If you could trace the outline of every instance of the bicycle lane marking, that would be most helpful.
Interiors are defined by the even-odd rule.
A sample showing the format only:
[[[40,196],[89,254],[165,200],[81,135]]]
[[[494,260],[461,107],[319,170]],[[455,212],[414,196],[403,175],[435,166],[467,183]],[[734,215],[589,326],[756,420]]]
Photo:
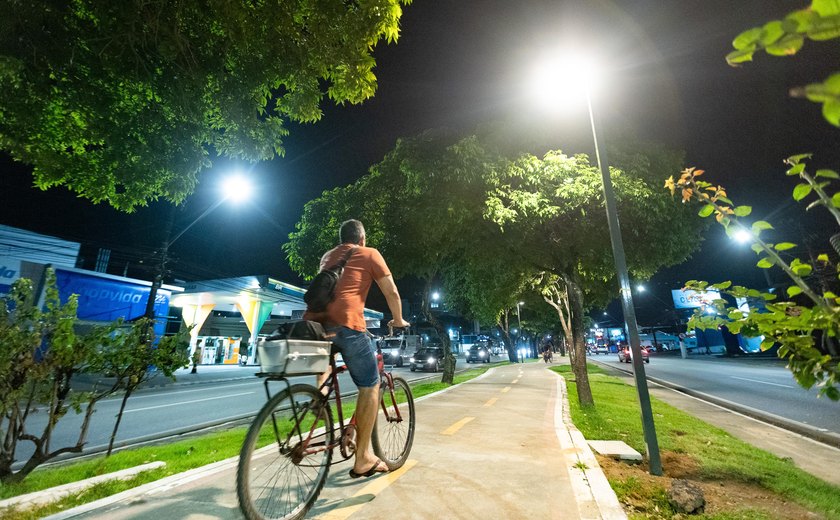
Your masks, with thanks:
[[[476,418],[474,417],[465,417],[452,425],[440,433],[443,435],[453,435],[463,427],[470,422]]]
[[[484,407],[489,407],[496,403],[497,402],[499,398],[498,397],[494,397],[487,401],[484,405]]]
[[[418,460],[407,460],[403,466],[397,470],[385,474],[377,478],[372,482],[364,487],[351,497],[345,500],[334,509],[317,517],[324,520],[343,520],[348,518],[371,501],[380,493],[417,464]],[[366,500],[361,501],[362,497]]]
[[[506,387],[500,390],[502,394],[503,393],[506,393],[512,388],[509,386]]]

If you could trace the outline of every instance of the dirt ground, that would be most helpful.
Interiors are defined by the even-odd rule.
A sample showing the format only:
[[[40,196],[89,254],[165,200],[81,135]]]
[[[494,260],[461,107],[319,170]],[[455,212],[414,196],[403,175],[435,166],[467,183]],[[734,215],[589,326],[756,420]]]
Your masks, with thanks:
[[[764,512],[770,518],[784,520],[819,520],[825,518],[821,515],[811,512],[798,504],[787,501],[781,497],[760,487],[739,482],[724,480],[700,480],[697,475],[698,464],[688,455],[669,452],[662,452],[662,464],[666,475],[660,476],[649,475],[647,465],[632,465],[606,457],[598,456],[599,463],[609,480],[625,480],[633,476],[645,488],[649,489],[654,486],[669,490],[672,479],[685,479],[700,487],[703,491],[706,502],[705,514],[734,513],[748,509]],[[690,514],[673,516],[658,510],[649,498],[640,493],[638,497],[632,494],[620,499],[627,514],[657,519],[662,518],[691,518]]]

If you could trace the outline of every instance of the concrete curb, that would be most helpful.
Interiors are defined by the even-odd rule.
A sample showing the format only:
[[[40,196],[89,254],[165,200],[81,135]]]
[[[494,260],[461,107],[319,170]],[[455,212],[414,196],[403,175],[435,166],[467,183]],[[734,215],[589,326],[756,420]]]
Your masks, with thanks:
[[[72,518],[87,512],[106,507],[119,502],[132,499],[144,495],[153,495],[231,468],[237,466],[239,455],[215,463],[177,474],[100,499],[47,517],[45,520],[62,520]]]
[[[162,461],[156,461],[131,468],[93,477],[76,482],[54,487],[39,491],[17,496],[0,501],[0,510],[10,507],[24,506],[29,507],[44,505],[61,499],[67,496],[81,491],[100,483],[115,480],[127,480],[142,472],[164,467],[166,463]]]
[[[605,520],[626,520],[627,517],[614,491],[611,487],[596,458],[581,432],[572,423],[569,411],[568,396],[565,379],[560,375],[552,371],[557,377],[557,398],[555,404],[555,431],[563,451],[567,453],[565,460],[575,495],[580,518],[585,519],[599,518]]]

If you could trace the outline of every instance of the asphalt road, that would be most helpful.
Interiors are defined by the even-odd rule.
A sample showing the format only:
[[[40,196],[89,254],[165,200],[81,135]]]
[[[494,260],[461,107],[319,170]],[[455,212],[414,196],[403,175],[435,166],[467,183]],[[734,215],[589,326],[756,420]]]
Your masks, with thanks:
[[[262,379],[248,375],[257,371],[256,367],[232,367],[199,367],[200,376],[211,379],[197,384],[172,384],[168,381],[157,380],[167,385],[155,388],[142,389],[131,396],[127,403],[117,437],[117,444],[141,442],[151,437],[173,435],[243,418],[256,413],[265,402],[266,396]],[[120,396],[99,401],[92,418],[87,437],[86,451],[94,451],[107,446],[122,399]],[[59,421],[51,443],[52,449],[75,445],[84,416],[71,411]],[[401,368],[392,368],[393,373],[410,381],[436,376],[431,372],[411,372],[407,365]],[[40,433],[46,423],[47,416],[39,411],[27,421],[27,431]],[[33,450],[31,442],[20,442],[17,451],[18,464],[29,457]],[[342,393],[354,393],[356,389],[346,371],[339,380]],[[290,378],[291,383],[314,383],[314,376]],[[187,370],[178,375],[176,383],[191,382]],[[274,394],[282,388],[282,383],[272,382],[270,387]],[[463,369],[468,366],[463,359],[458,359],[456,369]],[[213,382],[212,378],[224,379],[230,377],[239,379]]]
[[[816,389],[806,390],[798,385],[781,360],[769,358],[765,359],[724,358],[712,356],[692,356],[684,360],[677,356],[652,353],[650,364],[645,364],[646,375],[687,388],[818,428],[822,430],[840,434],[840,402],[834,402],[824,398],[819,398]],[[619,362],[617,354],[590,356],[595,360],[629,370],[632,365]]]

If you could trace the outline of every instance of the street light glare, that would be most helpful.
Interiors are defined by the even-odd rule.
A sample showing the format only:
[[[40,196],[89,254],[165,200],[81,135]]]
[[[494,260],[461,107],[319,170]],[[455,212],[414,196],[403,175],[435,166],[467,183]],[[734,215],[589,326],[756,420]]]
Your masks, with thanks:
[[[647,289],[646,288],[645,286],[640,284],[637,287],[638,292],[643,292]]]
[[[238,203],[243,201],[249,199],[253,190],[253,186],[247,178],[241,175],[235,175],[226,179],[223,184],[224,197]]]
[[[743,229],[738,229],[733,236],[736,241],[740,243],[744,243],[751,242],[753,237],[751,233],[747,230]]]
[[[580,53],[565,52],[552,55],[540,61],[539,65],[535,67],[529,79],[529,91],[540,105],[555,111],[565,111],[577,107],[585,106],[586,95],[597,85],[597,68],[592,58]]]

